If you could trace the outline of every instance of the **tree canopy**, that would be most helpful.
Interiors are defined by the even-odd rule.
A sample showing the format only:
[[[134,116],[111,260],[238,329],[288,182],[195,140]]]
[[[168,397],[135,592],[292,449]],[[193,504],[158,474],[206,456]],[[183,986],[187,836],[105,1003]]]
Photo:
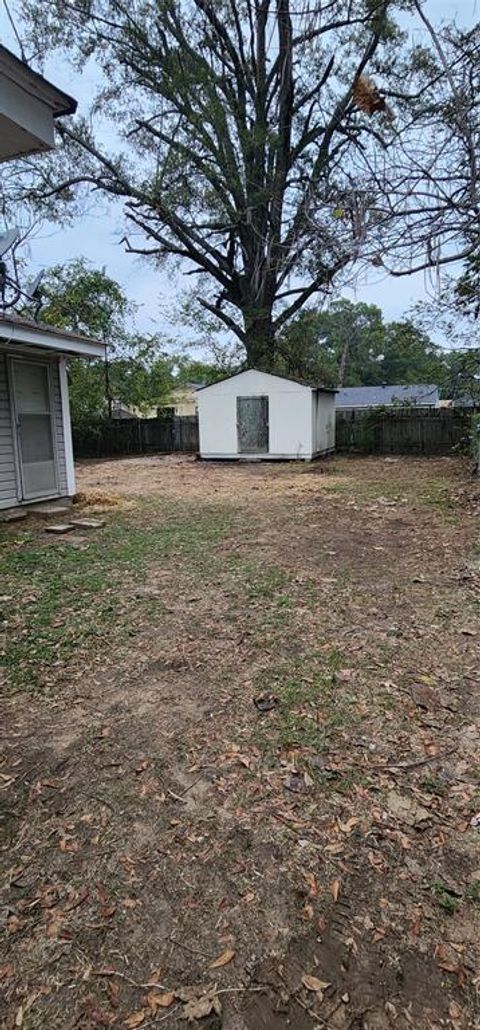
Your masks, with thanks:
[[[165,354],[159,338],[136,332],[134,325],[134,308],[118,283],[107,275],[105,269],[91,268],[83,259],[77,259],[65,266],[55,266],[48,270],[41,284],[41,319],[48,324],[106,341],[108,362],[70,360],[69,367],[70,397],[73,421],[77,423],[87,423],[110,412],[114,402],[122,403],[143,413],[167,400],[173,385],[174,358]]]
[[[477,35],[448,27],[435,34],[419,0],[246,0],[53,0],[47,5],[28,0],[21,7],[38,54],[60,47],[80,68],[93,60],[102,74],[90,117],[62,123],[63,150],[43,167],[37,198],[68,197],[83,185],[122,200],[127,224],[126,247],[155,261],[180,260],[186,273],[197,275],[200,302],[243,341],[249,363],[271,368],[275,360],[276,343],[285,326],[311,298],[321,298],[357,266],[373,261],[399,273],[440,263],[471,251],[478,221],[478,195],[474,149],[477,113],[473,74],[478,58]],[[400,11],[416,16],[425,36],[422,45],[412,45],[397,23]],[[102,140],[104,124],[112,126],[117,145]]]
[[[442,387],[446,374],[446,352],[432,342],[426,332],[409,320],[385,323],[380,308],[373,305],[341,299],[332,304],[327,311],[305,310],[286,327],[279,343],[278,369],[288,373],[334,386],[368,385],[433,382]]]

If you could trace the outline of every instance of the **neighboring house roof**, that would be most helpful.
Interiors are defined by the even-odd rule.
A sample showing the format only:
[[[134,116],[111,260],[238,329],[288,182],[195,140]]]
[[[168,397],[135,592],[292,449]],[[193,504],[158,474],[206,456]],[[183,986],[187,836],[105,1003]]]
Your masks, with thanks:
[[[104,358],[106,351],[105,344],[81,335],[51,326],[17,314],[11,311],[0,313],[0,341],[58,351],[97,358]]]
[[[309,381],[291,376],[280,375],[276,373],[266,372],[260,369],[248,368],[234,374],[222,377],[212,383],[196,387],[197,391],[210,389],[221,383],[247,374],[253,372],[270,377],[270,378],[283,380],[288,382],[292,382],[312,390],[317,390],[328,393],[336,393],[336,390],[315,382]]]
[[[366,407],[389,406],[406,403],[422,406],[437,406],[439,399],[439,391],[438,386],[431,384],[421,384],[403,385],[385,385],[361,387],[348,387],[339,389],[336,398],[336,408],[357,408]]]

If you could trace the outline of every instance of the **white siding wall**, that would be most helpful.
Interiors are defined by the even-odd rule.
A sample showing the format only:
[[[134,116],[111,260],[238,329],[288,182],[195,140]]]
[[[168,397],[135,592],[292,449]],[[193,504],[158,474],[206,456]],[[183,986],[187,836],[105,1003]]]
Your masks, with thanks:
[[[6,356],[0,350],[0,508],[5,508],[17,505],[18,502],[12,424],[9,402],[7,377]]]
[[[55,442],[57,453],[57,469],[59,493],[60,496],[67,496],[68,492],[64,435],[62,407],[59,378],[58,359],[53,361],[51,366],[52,378],[53,412],[54,420]]]
[[[200,452],[203,457],[238,458],[237,427],[237,397],[269,396],[269,452],[264,457],[277,458],[310,458],[312,454],[312,392],[304,386],[264,373],[250,370],[198,392],[198,401],[200,440]]]
[[[7,376],[7,357],[14,355],[20,356],[18,346],[14,352],[0,349],[0,509],[17,506],[21,503],[17,488],[17,484],[11,412]],[[52,393],[53,419],[58,468],[58,496],[68,496],[68,489],[63,420],[59,376],[58,357],[48,358],[50,362],[52,381]],[[37,355],[31,354],[25,356],[35,361],[35,357],[44,359],[44,353],[39,351]]]
[[[319,454],[333,451],[335,446],[335,394],[318,391],[312,395],[313,405],[312,411],[313,417],[313,424],[314,454]]]

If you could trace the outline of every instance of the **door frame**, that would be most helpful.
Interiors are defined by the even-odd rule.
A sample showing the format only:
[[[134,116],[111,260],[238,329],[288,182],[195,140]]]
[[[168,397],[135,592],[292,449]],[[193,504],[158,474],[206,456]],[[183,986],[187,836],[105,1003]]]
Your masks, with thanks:
[[[7,355],[7,377],[11,417],[13,443],[17,485],[17,495],[19,501],[32,501],[59,496],[59,472],[58,449],[55,427],[53,382],[52,377],[52,361],[25,355],[11,355]],[[50,422],[52,441],[55,487],[31,495],[25,490],[19,437],[18,414],[15,386],[15,363],[26,364],[34,364],[46,369],[47,375],[47,383],[50,411]]]
[[[236,394],[236,419],[237,441],[237,453],[240,455],[262,455],[270,453],[270,399],[269,394]],[[266,448],[261,450],[253,450],[243,451],[240,449],[239,430],[240,425],[238,412],[240,400],[257,400],[266,402],[266,412],[267,416],[266,421]]]

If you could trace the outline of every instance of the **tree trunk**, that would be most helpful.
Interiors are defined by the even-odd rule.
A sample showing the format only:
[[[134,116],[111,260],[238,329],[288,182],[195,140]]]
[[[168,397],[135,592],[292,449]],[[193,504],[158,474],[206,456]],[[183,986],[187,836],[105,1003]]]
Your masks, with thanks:
[[[272,371],[274,367],[276,354],[275,337],[271,313],[262,312],[252,316],[244,314],[244,322],[246,338],[245,343],[248,367],[255,368],[265,371]]]

